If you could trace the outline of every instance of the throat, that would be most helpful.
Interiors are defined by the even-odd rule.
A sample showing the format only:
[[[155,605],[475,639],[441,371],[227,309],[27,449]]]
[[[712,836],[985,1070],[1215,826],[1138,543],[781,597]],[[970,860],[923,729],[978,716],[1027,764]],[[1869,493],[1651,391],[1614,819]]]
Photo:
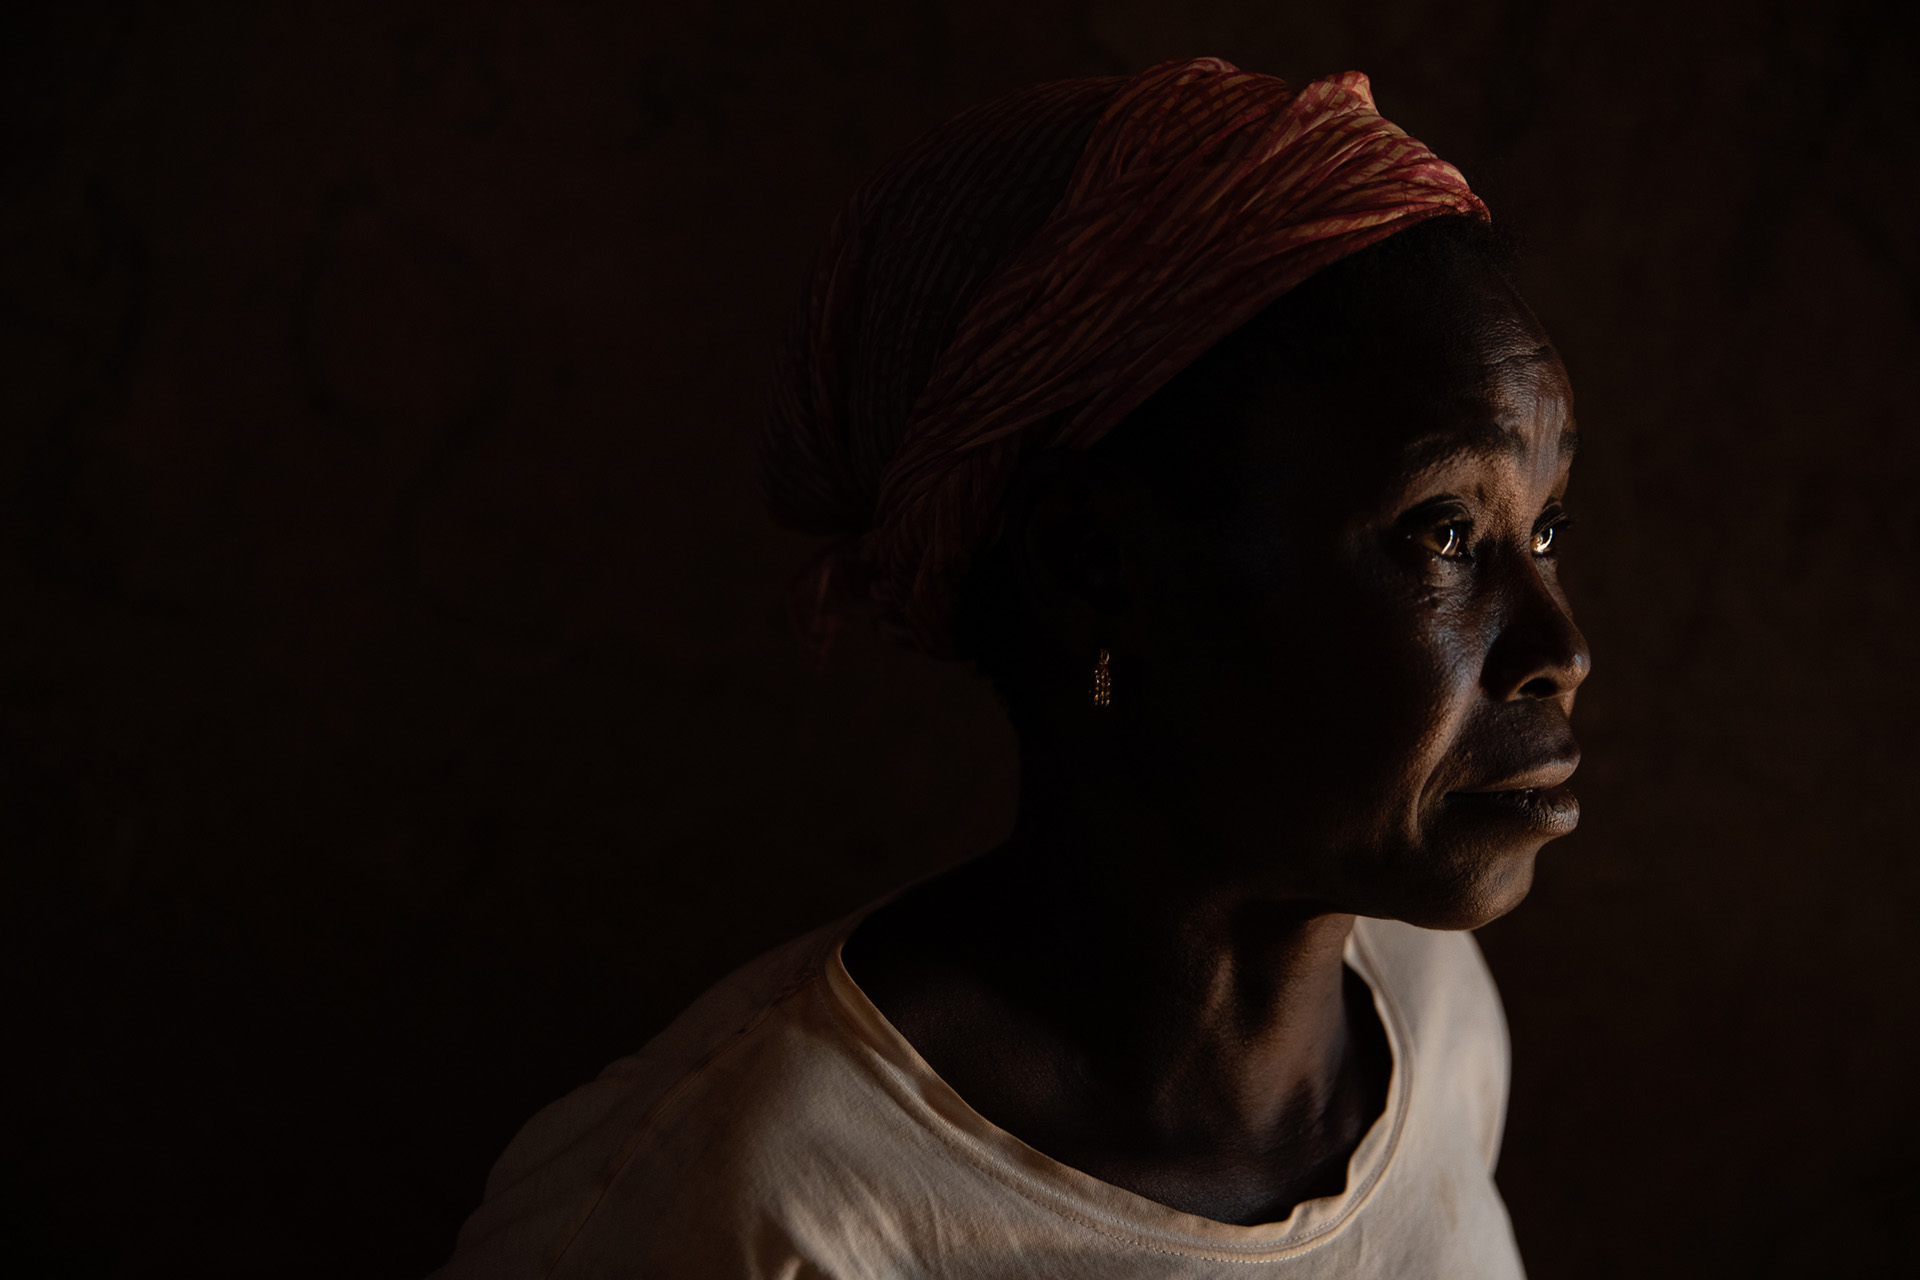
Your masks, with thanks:
[[[995,916],[964,886],[935,881],[876,911],[850,937],[842,955],[855,982],[937,1074],[985,1119],[1060,1163],[1182,1212],[1241,1225],[1282,1220],[1303,1200],[1342,1194],[1351,1156],[1384,1107],[1393,1064],[1369,987],[1341,958],[1351,919],[1307,920],[1291,932],[1241,928],[1160,946],[1141,938],[1131,954],[1105,943],[1082,922],[1048,931]]]

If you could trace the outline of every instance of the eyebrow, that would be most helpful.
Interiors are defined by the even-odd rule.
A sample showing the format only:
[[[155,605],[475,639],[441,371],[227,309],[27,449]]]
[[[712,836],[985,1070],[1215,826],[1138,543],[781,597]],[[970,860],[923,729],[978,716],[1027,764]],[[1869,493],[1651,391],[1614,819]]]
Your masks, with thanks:
[[[1453,427],[1417,438],[1402,453],[1402,464],[1410,470],[1421,471],[1457,457],[1475,455],[1501,457],[1513,457],[1525,453],[1526,440],[1519,432],[1495,422],[1482,420],[1463,427]],[[1570,463],[1579,451],[1579,432],[1570,424],[1561,431],[1558,441],[1559,454]]]

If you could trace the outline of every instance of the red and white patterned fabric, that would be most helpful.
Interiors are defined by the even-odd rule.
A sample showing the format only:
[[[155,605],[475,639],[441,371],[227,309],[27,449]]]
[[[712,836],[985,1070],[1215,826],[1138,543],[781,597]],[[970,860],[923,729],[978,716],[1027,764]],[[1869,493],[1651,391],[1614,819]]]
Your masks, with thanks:
[[[1087,449],[1190,362],[1320,268],[1431,215],[1489,216],[1458,171],[1377,113],[1365,75],[1349,71],[1295,90],[1281,80],[1206,58],[1162,64],[1132,77],[1070,80],[1023,90],[974,109],[925,136],[876,174],[836,221],[781,359],[761,456],[767,498],[777,517],[801,530],[840,537],[807,571],[796,591],[796,621],[806,646],[822,654],[843,609],[862,598],[925,651],[950,656],[957,591],[972,557],[991,534],[995,508],[1017,463],[1035,449]]]

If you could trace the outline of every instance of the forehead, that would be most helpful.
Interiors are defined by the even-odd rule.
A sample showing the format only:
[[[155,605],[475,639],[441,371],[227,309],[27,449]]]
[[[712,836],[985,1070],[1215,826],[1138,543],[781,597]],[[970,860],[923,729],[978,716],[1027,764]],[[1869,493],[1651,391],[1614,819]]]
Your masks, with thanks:
[[[1548,458],[1564,466],[1577,445],[1571,388],[1563,364],[1535,318],[1509,286],[1490,287],[1383,312],[1365,335],[1309,385],[1278,389],[1293,402],[1273,406],[1283,420],[1267,445],[1317,455],[1320,470],[1409,474],[1466,456],[1493,461]]]
[[[1489,348],[1445,377],[1425,385],[1412,379],[1376,413],[1362,416],[1373,428],[1371,444],[1383,462],[1390,457],[1403,472],[1421,472],[1462,456],[1513,461],[1550,454],[1569,464],[1579,444],[1573,416],[1571,391],[1563,365],[1550,345],[1529,335],[1510,350]]]

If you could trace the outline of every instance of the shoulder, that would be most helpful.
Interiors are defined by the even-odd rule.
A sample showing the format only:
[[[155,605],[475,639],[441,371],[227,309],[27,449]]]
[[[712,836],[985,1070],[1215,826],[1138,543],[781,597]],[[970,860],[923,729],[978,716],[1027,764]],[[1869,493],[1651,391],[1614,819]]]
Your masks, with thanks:
[[[1356,922],[1354,942],[1380,992],[1404,1027],[1416,1093],[1468,1120],[1489,1171],[1495,1162],[1504,1125],[1510,1069],[1510,1044],[1507,1024],[1498,991],[1478,945],[1470,933],[1429,930],[1392,920],[1362,919]]]
[[[748,964],[713,987],[640,1051],[613,1063],[597,1079],[544,1108],[522,1128],[492,1169],[483,1203],[463,1228],[444,1280],[589,1274],[608,1260],[597,1255],[617,1249],[623,1268],[638,1262],[649,1240],[704,1241],[723,1251],[740,1247],[732,1217],[753,1212],[742,1197],[774,1171],[762,1168],[770,1150],[806,1145],[778,1141],[781,1130],[806,1128],[818,1097],[834,1092],[819,1079],[858,1069],[836,1037],[817,994],[821,967],[845,922],[800,938]],[[715,1255],[656,1274],[750,1273]],[[608,1223],[619,1223],[618,1240],[606,1240]],[[710,1220],[703,1231],[687,1214]]]

